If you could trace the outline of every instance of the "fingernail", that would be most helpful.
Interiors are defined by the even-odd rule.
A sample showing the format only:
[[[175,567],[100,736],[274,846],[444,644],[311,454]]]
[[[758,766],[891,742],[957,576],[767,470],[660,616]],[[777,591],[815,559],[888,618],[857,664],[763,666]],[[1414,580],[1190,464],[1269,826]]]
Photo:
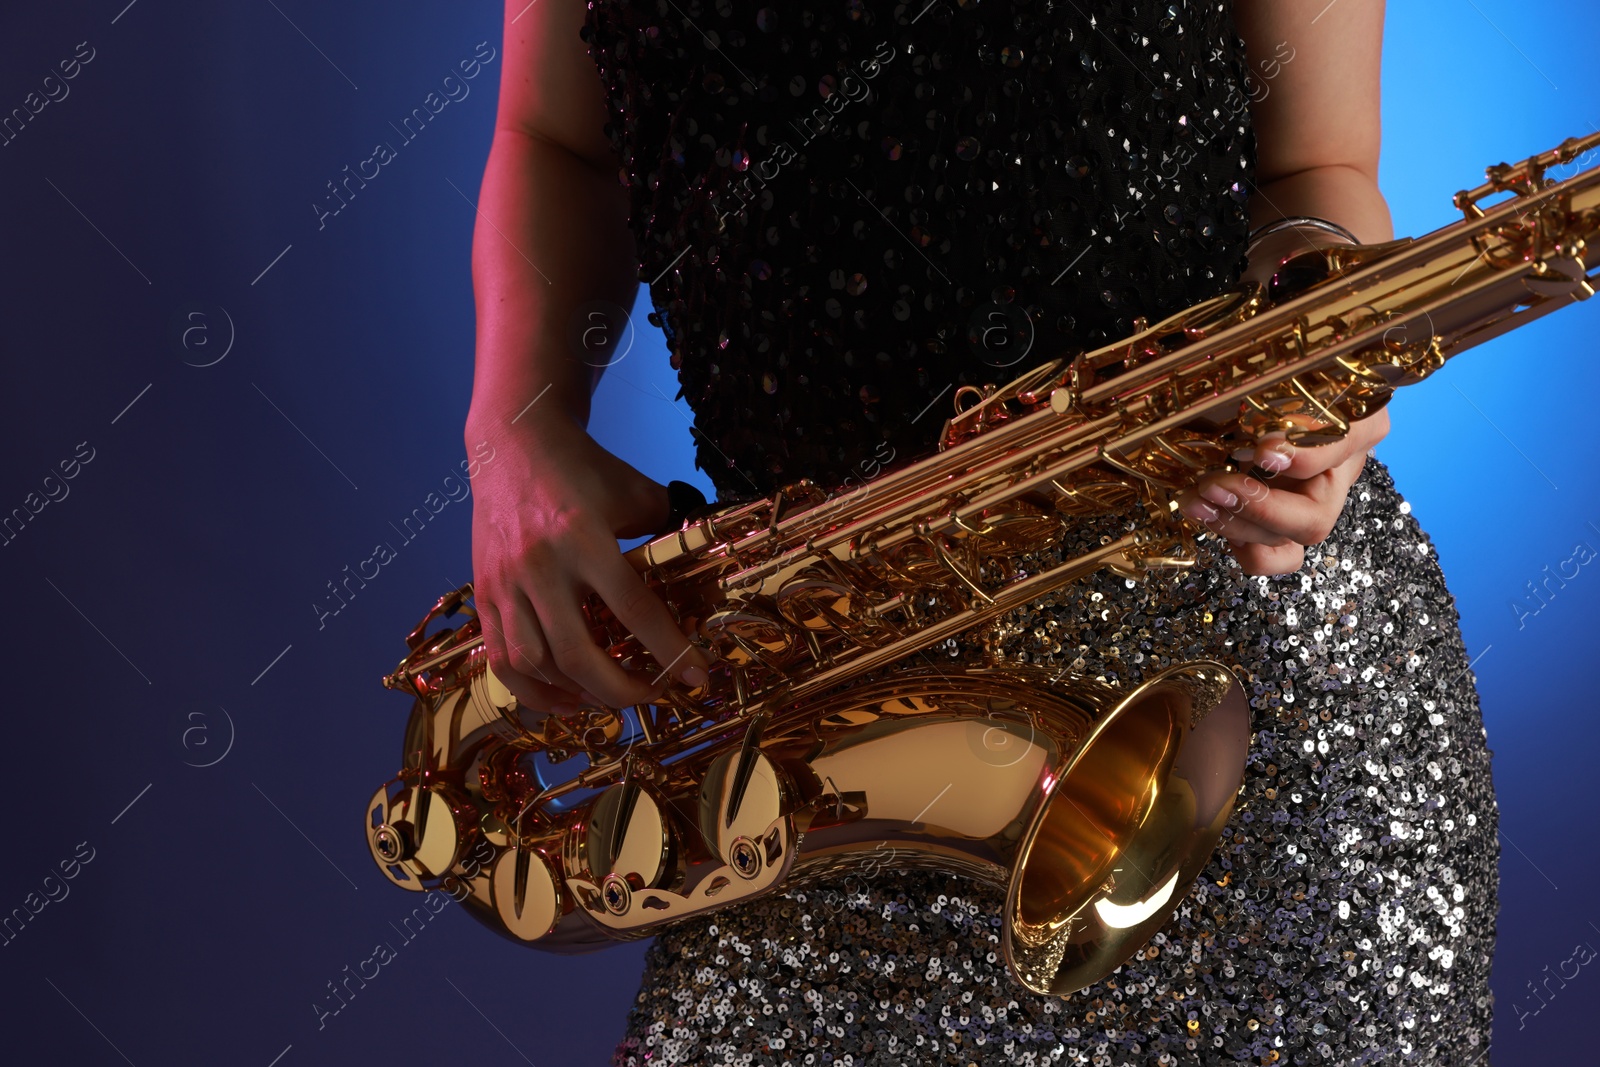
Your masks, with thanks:
[[[1180,510],[1188,517],[1200,521],[1211,521],[1218,518],[1218,512],[1207,504],[1199,500],[1193,500],[1181,506]]]
[[[696,666],[690,666],[683,669],[679,676],[682,683],[691,688],[698,688],[707,684],[709,679],[706,671]]]
[[[1252,462],[1255,454],[1255,448],[1252,446],[1246,446],[1234,450],[1230,455],[1233,460],[1243,463],[1247,463]]]
[[[1238,501],[1237,496],[1219,485],[1208,485],[1199,489],[1199,495],[1215,504],[1231,509],[1237,505]]]
[[[1255,461],[1256,465],[1269,472],[1279,472],[1287,468],[1291,462],[1291,456],[1287,450],[1275,447],[1269,447],[1261,452]]]

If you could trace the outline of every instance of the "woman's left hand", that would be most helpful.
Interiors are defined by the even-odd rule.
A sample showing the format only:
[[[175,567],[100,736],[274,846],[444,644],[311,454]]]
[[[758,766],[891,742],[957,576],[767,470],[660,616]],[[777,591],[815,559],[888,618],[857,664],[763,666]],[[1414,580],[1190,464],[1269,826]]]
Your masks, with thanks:
[[[1369,417],[1352,422],[1345,438],[1329,444],[1298,448],[1288,443],[1282,433],[1268,434],[1258,442],[1253,457],[1247,451],[1235,452],[1234,459],[1273,473],[1267,482],[1245,472],[1210,471],[1176,496],[1181,512],[1226,539],[1246,575],[1282,575],[1298,571],[1304,563],[1306,548],[1326,540],[1342,512],[1350,488],[1363,469],[1369,450],[1388,434],[1391,424],[1386,406]]]

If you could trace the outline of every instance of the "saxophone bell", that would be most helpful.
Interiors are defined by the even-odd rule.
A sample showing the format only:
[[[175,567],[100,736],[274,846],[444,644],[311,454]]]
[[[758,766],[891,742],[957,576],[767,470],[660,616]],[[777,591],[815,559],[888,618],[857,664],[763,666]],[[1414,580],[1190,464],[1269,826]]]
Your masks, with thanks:
[[[1067,995],[1102,979],[1138,951],[1167,922],[1208,861],[1231,814],[1241,784],[1251,731],[1248,703],[1232,674],[1219,664],[1200,661],[1169,670],[1129,693],[1098,717],[1089,736],[1043,784],[1043,800],[1019,849],[1007,896],[1004,948],[1013,971],[1033,992]]]

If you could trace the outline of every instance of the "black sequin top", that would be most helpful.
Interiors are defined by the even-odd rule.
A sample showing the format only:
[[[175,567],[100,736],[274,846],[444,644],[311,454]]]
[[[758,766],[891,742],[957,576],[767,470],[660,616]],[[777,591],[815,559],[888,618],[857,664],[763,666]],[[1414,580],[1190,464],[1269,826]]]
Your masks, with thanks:
[[[641,266],[686,399],[695,412],[698,462],[725,497],[751,494],[805,476],[829,485],[931,450],[957,385],[1007,381],[1031,366],[1129,334],[1136,316],[1158,319],[1228,287],[1242,267],[1247,225],[1244,207],[1255,162],[1245,55],[1227,2],[1125,0],[840,0],[794,5],[724,0],[590,0],[583,30],[608,95],[610,138],[621,160]]]

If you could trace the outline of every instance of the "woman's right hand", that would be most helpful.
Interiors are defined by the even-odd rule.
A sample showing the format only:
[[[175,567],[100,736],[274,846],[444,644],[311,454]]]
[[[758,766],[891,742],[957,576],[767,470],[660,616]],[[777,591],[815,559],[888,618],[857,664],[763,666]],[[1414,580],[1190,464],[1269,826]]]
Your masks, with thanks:
[[[663,667],[690,688],[705,684],[708,663],[703,653],[686,639],[663,602],[624,558],[616,540],[659,532],[671,511],[666,488],[606,451],[571,418],[549,413],[545,418],[495,435],[496,462],[482,466],[475,477],[472,540],[475,598],[492,670],[523,706],[542,712],[568,713],[582,702],[621,707],[658,697],[665,679],[626,671],[595,642],[580,607],[593,591]]]

